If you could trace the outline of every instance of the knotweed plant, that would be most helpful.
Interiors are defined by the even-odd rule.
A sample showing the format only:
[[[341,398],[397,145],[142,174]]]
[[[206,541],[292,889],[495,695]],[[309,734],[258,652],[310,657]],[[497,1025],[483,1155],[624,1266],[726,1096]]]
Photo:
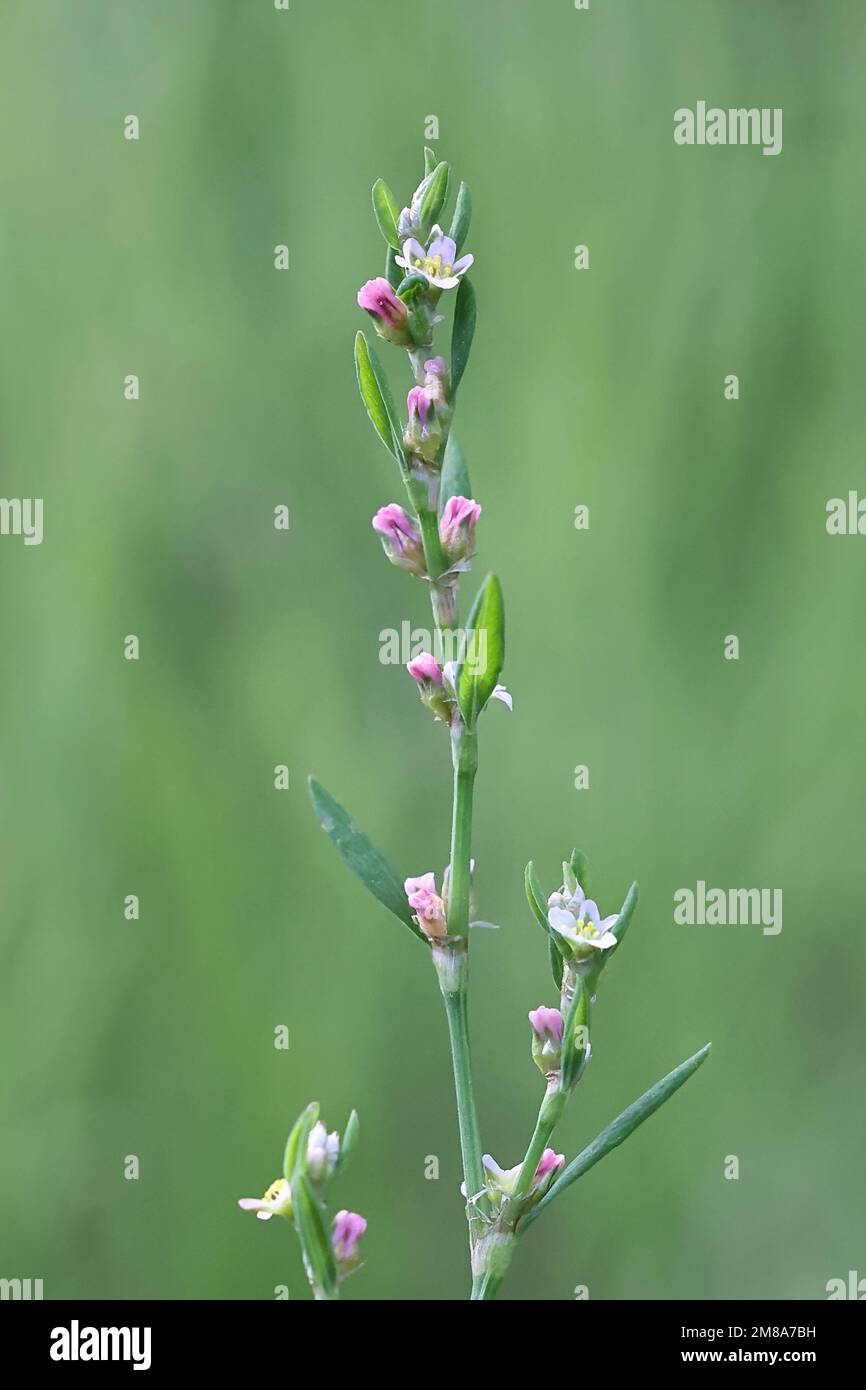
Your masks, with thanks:
[[[496,699],[512,709],[512,698],[500,681],[506,649],[502,586],[492,573],[480,584],[464,628],[458,623],[458,598],[474,556],[481,506],[471,495],[467,465],[453,430],[455,407],[475,332],[476,301],[469,273],[475,258],[464,250],[472,217],[469,189],[461,182],[446,233],[451,169],[426,150],[424,177],[403,211],[381,178],[373,187],[373,212],[387,247],[384,274],[366,282],[356,296],[380,342],[406,361],[411,380],[404,416],[398,413],[376,350],[363,331],[355,339],[355,361],[360,394],[373,427],[397,466],[406,498],[383,505],[371,520],[389,562],[425,586],[432,606],[437,650],[418,654],[407,666],[422,703],[447,734],[453,770],[450,857],[439,882],[431,869],[403,879],[337,801],[312,777],[309,791],[318,820],[347,864],[371,892],[413,935],[432,963],[444,1003],[452,1056],[470,1257],[471,1299],[495,1298],[523,1232],[575,1182],[665,1102],[705,1060],[709,1044],[660,1080],[569,1161],[553,1147],[555,1130],[593,1055],[591,1017],[602,974],[623,943],[637,903],[637,884],[632,884],[619,911],[604,916],[591,894],[587,858],[575,849],[563,863],[561,883],[547,895],[531,861],[524,872],[525,895],[549,957],[556,1001],[528,1010],[531,1055],[545,1082],[538,1115],[520,1161],[505,1169],[483,1151],[476,1108],[468,1028],[469,944],[475,917],[472,846],[473,799],[481,724]],[[314,1297],[331,1299],[360,1262],[359,1241],[367,1224],[361,1216],[341,1209],[330,1222],[326,1203],[329,1184],[345,1164],[359,1128],[353,1111],[343,1139],[327,1133],[313,1104],[300,1116],[287,1142],[282,1176],[261,1199],[242,1199],[261,1219],[280,1214],[294,1224]],[[449,358],[436,349],[437,328],[451,318]]]

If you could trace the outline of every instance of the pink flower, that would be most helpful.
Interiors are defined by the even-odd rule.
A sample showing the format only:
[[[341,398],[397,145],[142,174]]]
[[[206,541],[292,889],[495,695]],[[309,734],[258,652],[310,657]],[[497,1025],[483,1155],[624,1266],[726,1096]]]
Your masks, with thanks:
[[[451,496],[446,503],[439,523],[440,539],[449,561],[462,560],[474,552],[475,546],[475,529],[482,510],[481,506],[473,500],[458,496]]]
[[[407,663],[407,670],[422,687],[428,682],[433,685],[440,688],[444,688],[444,680],[443,671],[434,657],[429,653],[424,652],[414,659]]]
[[[558,1009],[540,1005],[537,1009],[530,1011],[528,1017],[535,1034],[542,1043],[549,1042],[555,1045],[557,1049],[561,1047],[563,1024],[562,1015]]]
[[[556,1154],[552,1148],[546,1148],[543,1153],[535,1173],[533,1181],[533,1188],[537,1188],[556,1171],[564,1165],[565,1159],[564,1154]]]
[[[410,426],[416,426],[419,421],[422,427],[426,427],[428,416],[433,403],[430,393],[423,386],[414,386],[407,394],[407,409],[409,417]]]
[[[444,234],[440,226],[433,226],[431,244],[426,248],[414,237],[410,237],[403,243],[402,256],[396,256],[396,262],[408,272],[422,274],[431,286],[440,290],[456,288],[463,274],[473,265],[474,257],[470,254],[458,259],[454,240]]]
[[[357,299],[358,305],[375,317],[380,319],[391,328],[397,328],[405,324],[407,316],[406,304],[397,296],[389,282],[383,276],[366,282],[358,292]]]
[[[425,573],[426,567],[422,539],[412,520],[400,505],[393,503],[379,509],[372,519],[372,527],[380,534],[385,552],[392,563],[417,575]]]
[[[409,904],[415,911],[415,922],[428,937],[439,938],[447,935],[444,901],[436,894],[435,873],[429,872],[417,878],[406,878],[404,888]]]
[[[368,1227],[366,1219],[356,1213],[344,1209],[336,1213],[332,1228],[332,1245],[337,1261],[343,1264],[353,1261],[358,1257],[357,1243]]]

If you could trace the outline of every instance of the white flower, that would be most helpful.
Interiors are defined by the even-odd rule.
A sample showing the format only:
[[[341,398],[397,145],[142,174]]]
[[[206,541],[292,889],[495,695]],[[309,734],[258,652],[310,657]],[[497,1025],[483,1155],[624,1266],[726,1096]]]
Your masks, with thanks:
[[[340,1137],[338,1132],[327,1133],[324,1124],[320,1121],[313,1126],[309,1136],[307,1150],[307,1160],[309,1173],[312,1180],[318,1183],[331,1176],[336,1166],[340,1148]]]
[[[619,914],[613,914],[601,920],[597,903],[587,898],[577,882],[574,893],[569,893],[567,888],[552,894],[548,901],[548,920],[550,927],[574,947],[582,950],[586,948],[603,951],[617,945],[617,940],[611,929],[617,922]]]
[[[261,1199],[245,1198],[239,1199],[238,1204],[243,1210],[255,1211],[259,1220],[268,1220],[275,1215],[282,1216],[288,1220],[292,1219],[291,1189],[285,1179],[281,1178],[275,1181],[267,1190]]]
[[[432,229],[431,240],[426,250],[415,237],[408,238],[403,244],[403,256],[396,256],[396,263],[408,272],[423,275],[431,286],[441,290],[456,288],[461,278],[474,262],[472,254],[456,259],[456,242],[445,234],[438,225]]]

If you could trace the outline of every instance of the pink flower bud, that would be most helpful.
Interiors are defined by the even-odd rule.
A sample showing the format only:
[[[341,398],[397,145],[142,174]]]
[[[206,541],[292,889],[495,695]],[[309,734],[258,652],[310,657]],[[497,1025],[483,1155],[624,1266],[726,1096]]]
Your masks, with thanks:
[[[444,680],[443,671],[434,657],[429,653],[424,652],[407,664],[407,670],[419,684],[423,686],[428,682],[439,688],[444,687]]]
[[[426,426],[432,403],[430,395],[424,387],[414,386],[407,394],[407,409],[411,426],[416,425],[419,421],[422,427]]]
[[[552,1148],[546,1148],[543,1153],[535,1173],[533,1181],[533,1188],[538,1187],[556,1171],[564,1165],[565,1159],[564,1154],[556,1154]]]
[[[391,327],[397,327],[404,322],[407,316],[406,304],[397,296],[389,282],[383,276],[366,282],[358,292],[357,299],[359,306],[375,316],[380,318]]]
[[[378,511],[372,519],[372,526],[381,536],[385,552],[392,563],[417,575],[425,573],[426,567],[421,536],[410,517],[399,504],[389,504]]]
[[[404,888],[409,904],[415,911],[415,920],[422,931],[431,938],[444,937],[447,933],[444,902],[436,893],[435,876],[432,871],[417,878],[406,878]]]
[[[557,1049],[561,1046],[563,1027],[563,1020],[562,1015],[558,1009],[540,1005],[537,1009],[530,1011],[528,1016],[532,1027],[538,1039],[543,1043],[548,1041],[554,1044]]]
[[[463,559],[474,552],[475,544],[475,529],[482,510],[481,506],[471,499],[467,499],[461,496],[452,496],[446,503],[439,523],[440,539],[447,556],[451,562]]]
[[[332,1244],[336,1260],[342,1264],[354,1261],[358,1257],[357,1243],[368,1227],[366,1219],[356,1213],[344,1209],[336,1213],[332,1228]]]

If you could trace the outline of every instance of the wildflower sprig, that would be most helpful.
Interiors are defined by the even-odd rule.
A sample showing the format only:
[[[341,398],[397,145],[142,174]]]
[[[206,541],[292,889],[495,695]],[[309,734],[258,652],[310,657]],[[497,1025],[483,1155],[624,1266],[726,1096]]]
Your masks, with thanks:
[[[386,353],[396,348],[409,370],[405,410],[397,410],[387,374],[370,337],[359,331],[354,347],[359,392],[376,434],[397,465],[407,504],[385,500],[371,521],[390,563],[427,586],[439,638],[459,636],[458,651],[446,662],[433,652],[418,653],[407,666],[424,706],[449,732],[452,772],[450,856],[440,883],[432,870],[408,878],[397,871],[336,799],[311,777],[310,794],[319,822],[354,874],[429,952],[443,999],[451,1047],[470,1249],[473,1300],[494,1298],[524,1230],[572,1183],[621,1142],[678,1089],[707,1056],[707,1047],[658,1082],[570,1162],[551,1145],[555,1131],[592,1058],[591,1015],[602,973],[620,948],[637,903],[637,886],[632,884],[619,912],[604,916],[590,893],[588,863],[577,850],[563,864],[562,883],[547,895],[531,861],[525,872],[526,900],[544,935],[558,1001],[529,1011],[531,1056],[544,1078],[544,1093],[522,1162],[505,1169],[482,1150],[469,1045],[468,1002],[470,927],[477,925],[475,901],[472,824],[481,719],[495,700],[512,709],[512,697],[500,681],[505,659],[505,612],[501,584],[492,573],[480,583],[463,630],[458,628],[458,599],[473,562],[482,507],[471,493],[468,469],[454,431],[456,403],[474,339],[477,306],[470,276],[475,257],[465,249],[473,211],[469,189],[461,182],[448,218],[451,169],[427,149],[423,178],[403,208],[383,180],[376,180],[372,197],[375,220],[386,244],[384,273],[367,281],[356,295]],[[314,1291],[336,1289],[357,1221],[327,1240],[322,1222],[323,1189],[308,1153],[312,1132],[304,1120],[286,1165],[285,1188],[271,1189],[258,1205],[263,1215],[292,1213]],[[436,346],[450,316],[450,348]],[[327,1170],[327,1141],[313,1147]]]
[[[304,1268],[315,1300],[332,1300],[338,1298],[340,1285],[361,1265],[359,1242],[366,1229],[367,1221],[357,1213],[340,1209],[329,1224],[327,1198],[330,1182],[344,1170],[357,1140],[359,1126],[357,1113],[352,1111],[342,1138],[336,1131],[328,1133],[319,1116],[319,1106],[314,1101],[304,1109],[289,1134],[284,1152],[283,1175],[269,1187],[262,1198],[241,1198],[238,1203],[241,1209],[254,1212],[261,1221],[277,1216],[294,1225],[300,1242]]]

